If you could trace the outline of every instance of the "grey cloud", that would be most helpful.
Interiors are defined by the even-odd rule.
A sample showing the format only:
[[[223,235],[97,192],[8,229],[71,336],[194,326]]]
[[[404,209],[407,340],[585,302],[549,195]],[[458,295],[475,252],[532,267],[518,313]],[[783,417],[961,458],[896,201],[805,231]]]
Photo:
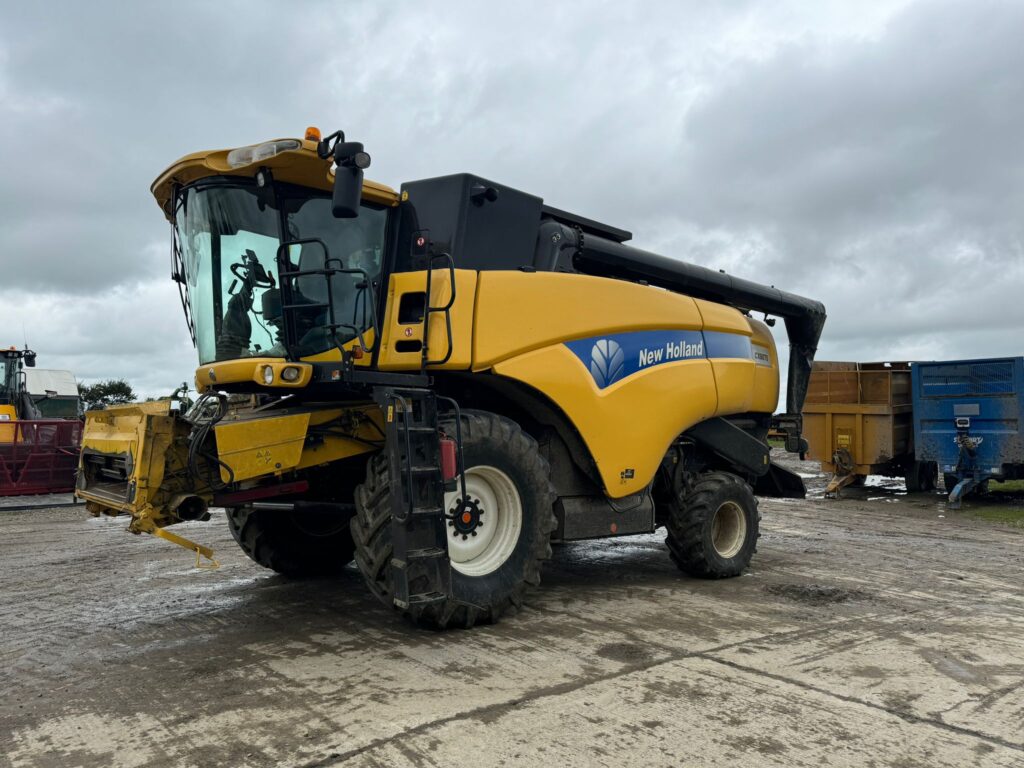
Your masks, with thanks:
[[[994,2],[772,3],[728,3],[493,5],[199,3],[114,5],[105,3],[7,6],[0,14],[0,142],[6,169],[0,177],[0,258],[5,268],[0,313],[5,329],[24,319],[39,353],[72,362],[82,377],[127,376],[161,391],[190,375],[195,363],[168,273],[168,229],[147,191],[152,178],[176,157],[193,151],[298,134],[306,124],[344,128],[374,155],[373,177],[397,186],[402,180],[469,169],[541,195],[549,202],[635,231],[637,245],[821,298],[831,311],[821,355],[857,358],[1018,353],[1008,329],[1024,322],[1022,255],[1024,72],[1024,6]],[[96,323],[114,302],[119,307],[111,321]]]

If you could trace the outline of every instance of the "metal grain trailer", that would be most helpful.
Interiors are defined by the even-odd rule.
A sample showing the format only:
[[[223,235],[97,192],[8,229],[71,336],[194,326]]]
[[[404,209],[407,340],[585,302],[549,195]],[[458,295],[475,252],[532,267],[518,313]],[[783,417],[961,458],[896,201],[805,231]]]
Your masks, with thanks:
[[[1024,441],[1021,418],[1024,413],[1024,357],[915,363],[913,369],[914,436],[920,458],[936,462],[942,470],[951,508],[958,508],[962,497],[991,480],[999,481],[1024,478]]]
[[[805,437],[808,441],[810,458],[820,461],[824,471],[833,473],[825,495],[835,495],[844,486],[862,484],[867,475],[904,477],[909,492],[933,491],[938,477],[935,463],[916,460],[914,450],[910,363],[867,363],[818,361],[813,366],[803,412]]]

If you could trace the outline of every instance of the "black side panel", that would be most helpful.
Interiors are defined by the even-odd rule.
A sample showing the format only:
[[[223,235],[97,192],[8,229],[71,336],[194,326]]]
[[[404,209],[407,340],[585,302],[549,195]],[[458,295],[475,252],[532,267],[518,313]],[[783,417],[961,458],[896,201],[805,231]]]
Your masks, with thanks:
[[[566,541],[653,532],[655,528],[655,507],[649,489],[645,489],[642,493],[613,501],[602,497],[561,497],[556,504],[556,516],[559,525],[554,533],[554,539]]]
[[[609,225],[566,211],[545,204],[542,211],[545,216],[571,226],[578,227],[584,234],[597,235],[619,243],[627,241],[632,239],[632,233],[628,231]]]
[[[757,479],[754,488],[755,494],[759,496],[782,498],[802,499],[806,497],[806,488],[800,476],[772,462],[769,467],[769,471]]]
[[[769,456],[770,450],[768,446],[742,429],[723,418],[712,418],[696,425],[689,430],[685,434],[744,471],[757,476],[763,475],[769,471],[770,461]]]
[[[425,230],[435,253],[447,252],[452,255],[456,268],[477,269],[517,269],[523,266],[532,266],[542,208],[542,199],[471,174],[458,174],[406,183],[402,186],[403,214],[395,271],[411,271],[423,268],[402,244],[411,242],[412,233]]]

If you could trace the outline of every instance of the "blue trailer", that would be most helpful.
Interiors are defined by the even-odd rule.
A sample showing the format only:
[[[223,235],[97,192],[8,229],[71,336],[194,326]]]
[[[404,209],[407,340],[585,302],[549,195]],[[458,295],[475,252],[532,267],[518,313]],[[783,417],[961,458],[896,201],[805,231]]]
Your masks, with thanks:
[[[958,508],[962,497],[990,480],[1024,479],[1024,357],[913,363],[912,372],[915,453],[919,461],[935,461],[943,473],[951,507]]]

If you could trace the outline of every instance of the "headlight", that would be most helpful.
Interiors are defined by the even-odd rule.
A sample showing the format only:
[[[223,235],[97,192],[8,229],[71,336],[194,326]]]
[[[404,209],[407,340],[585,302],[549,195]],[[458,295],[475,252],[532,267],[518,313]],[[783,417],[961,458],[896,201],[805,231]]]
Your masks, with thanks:
[[[301,372],[299,368],[294,366],[287,366],[282,370],[281,375],[282,380],[289,382],[297,382],[300,377]]]
[[[273,367],[268,365],[263,367],[263,377],[264,383],[268,386],[272,385],[274,381],[274,371]]]
[[[299,140],[290,139],[267,142],[257,145],[253,145],[232,150],[227,154],[227,162],[232,168],[236,168],[262,161],[270,158],[282,152],[299,149],[302,144]]]

